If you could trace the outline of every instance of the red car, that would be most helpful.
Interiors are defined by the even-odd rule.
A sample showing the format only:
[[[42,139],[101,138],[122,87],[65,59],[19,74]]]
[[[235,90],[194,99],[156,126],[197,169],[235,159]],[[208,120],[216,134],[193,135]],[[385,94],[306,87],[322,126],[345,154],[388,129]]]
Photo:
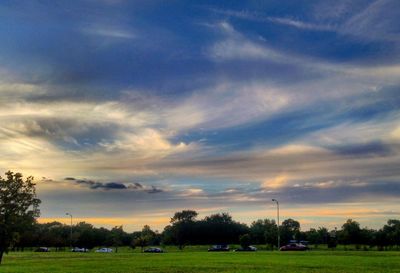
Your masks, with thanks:
[[[292,243],[281,247],[280,250],[281,251],[304,251],[309,250],[309,247],[306,246],[301,244],[296,243]]]

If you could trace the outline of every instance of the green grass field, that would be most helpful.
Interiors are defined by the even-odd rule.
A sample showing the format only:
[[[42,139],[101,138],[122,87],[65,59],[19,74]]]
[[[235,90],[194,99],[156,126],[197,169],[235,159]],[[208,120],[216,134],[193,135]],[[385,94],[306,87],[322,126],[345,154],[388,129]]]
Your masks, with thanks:
[[[105,272],[109,273],[126,272],[177,272],[185,273],[190,272],[358,272],[400,272],[400,252],[354,251],[324,251],[294,252],[275,252],[261,251],[254,253],[236,253],[232,252],[222,253],[211,253],[200,251],[171,252],[160,254],[151,254],[122,251],[118,253],[75,253],[61,252],[41,253],[27,252],[11,253],[6,255],[0,268],[0,272],[50,273],[65,272]]]

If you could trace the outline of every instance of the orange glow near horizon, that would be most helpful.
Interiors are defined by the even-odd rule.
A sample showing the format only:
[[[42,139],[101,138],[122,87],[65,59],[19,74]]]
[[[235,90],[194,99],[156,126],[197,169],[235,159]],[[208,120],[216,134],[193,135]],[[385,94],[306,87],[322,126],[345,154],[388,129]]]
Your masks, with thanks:
[[[330,204],[325,208],[283,208],[281,211],[281,221],[292,218],[300,222],[303,231],[312,228],[316,228],[323,226],[330,228],[338,227],[350,218],[360,222],[362,226],[366,226],[371,227],[371,223],[376,222],[376,227],[382,226],[390,217],[395,212],[389,212],[381,208],[373,209],[358,207],[347,208],[349,207],[334,208]],[[173,212],[162,211],[164,212],[142,215],[119,217],[73,217],[73,223],[74,225],[80,222],[85,222],[93,225],[97,227],[103,227],[110,228],[122,225],[126,231],[133,231],[140,230],[144,225],[148,225],[153,229],[161,231],[168,225],[173,214]],[[220,212],[229,212],[232,216],[234,220],[245,223],[249,225],[255,220],[264,218],[275,219],[276,215],[276,211],[273,206],[269,206],[262,210],[242,211],[236,211],[233,209],[214,210],[204,209],[195,210],[199,212],[198,219],[202,219],[208,215]],[[38,219],[38,223],[45,223],[55,221],[68,225],[70,224],[70,219],[66,217],[42,217]]]
[[[139,230],[145,225],[149,225],[155,229],[166,226],[169,222],[170,218],[166,217],[142,218],[118,217],[78,217],[73,219],[73,225],[81,222],[85,222],[93,225],[97,227],[102,227],[111,228],[115,226],[122,226],[128,230]],[[60,218],[42,217],[38,219],[38,223],[46,223],[56,221],[66,225],[70,224],[70,218]]]

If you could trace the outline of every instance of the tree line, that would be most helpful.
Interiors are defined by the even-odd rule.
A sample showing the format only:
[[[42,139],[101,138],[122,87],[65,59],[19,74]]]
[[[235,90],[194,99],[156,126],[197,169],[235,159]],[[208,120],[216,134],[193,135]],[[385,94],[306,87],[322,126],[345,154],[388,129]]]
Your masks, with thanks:
[[[37,247],[41,246],[52,247],[61,250],[69,246],[82,247],[90,249],[101,246],[115,247],[117,252],[120,246],[138,247],[143,248],[150,245],[174,245],[182,249],[188,245],[233,244],[247,244],[265,245],[271,249],[277,248],[278,227],[274,219],[260,219],[253,222],[249,225],[235,221],[228,213],[220,213],[211,215],[198,220],[196,211],[190,210],[183,210],[174,214],[169,224],[162,232],[154,231],[146,224],[141,231],[129,233],[123,230],[123,226],[117,226],[111,229],[98,228],[88,223],[82,222],[72,226],[72,239],[70,232],[70,226],[57,222],[35,224],[21,233],[18,241],[13,246],[13,250],[22,250],[27,247]],[[364,228],[356,221],[349,219],[338,229],[330,230],[324,227],[312,228],[303,232],[299,222],[293,219],[286,219],[279,225],[279,232],[281,240],[281,245],[289,243],[291,240],[306,241],[316,247],[327,244],[329,248],[335,248],[337,244],[376,247],[381,250],[400,246],[400,220],[390,220],[379,230]]]

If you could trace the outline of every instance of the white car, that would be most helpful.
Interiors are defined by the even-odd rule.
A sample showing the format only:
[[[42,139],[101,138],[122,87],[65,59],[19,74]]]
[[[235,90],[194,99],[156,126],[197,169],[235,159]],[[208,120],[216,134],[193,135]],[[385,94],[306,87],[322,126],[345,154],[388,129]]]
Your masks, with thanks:
[[[71,249],[71,252],[88,252],[89,250],[85,248],[73,247],[75,248]]]
[[[99,249],[94,252],[103,253],[110,253],[114,251],[110,248],[101,248]]]

